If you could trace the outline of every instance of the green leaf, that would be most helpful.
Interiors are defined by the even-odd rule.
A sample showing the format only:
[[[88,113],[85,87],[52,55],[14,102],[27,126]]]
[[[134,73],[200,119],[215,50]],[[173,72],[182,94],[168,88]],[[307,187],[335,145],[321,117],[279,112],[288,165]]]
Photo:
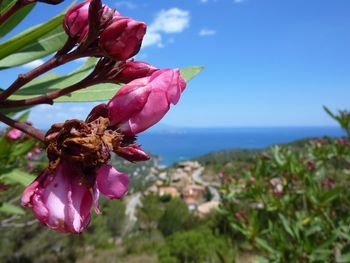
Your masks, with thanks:
[[[27,111],[23,113],[17,118],[17,121],[22,122],[26,121],[28,118],[30,114],[30,113],[31,112]]]
[[[27,153],[35,146],[36,142],[35,140],[28,140],[26,141],[14,144],[11,150],[11,156],[9,156],[13,159],[17,159],[15,158],[22,157]]]
[[[21,207],[13,205],[14,204],[6,203],[2,203],[0,206],[0,212],[10,214],[21,215],[25,214],[25,212]]]
[[[350,262],[350,253],[348,253],[343,255],[342,255],[338,257],[337,256],[336,262],[339,263],[346,263]]]
[[[4,36],[17,26],[30,12],[34,7],[36,3],[32,3],[32,4],[27,5],[20,9],[15,13],[7,20],[2,24],[0,26],[0,38],[2,38]]]
[[[336,119],[336,116],[325,106],[323,106],[324,111],[331,117],[334,119]]]
[[[287,219],[282,215],[284,214],[279,213],[278,215],[286,232],[292,237],[294,238],[295,235],[294,234],[288,223]]]
[[[0,5],[0,15],[4,14],[9,8],[17,2],[17,0],[3,0],[1,4]]]
[[[60,14],[49,21],[45,23],[32,27],[1,44],[0,45],[0,59],[4,58],[14,53],[33,45],[35,43],[41,38],[48,34],[59,27],[63,27],[61,25],[64,15],[65,14]],[[57,40],[51,36],[53,43]],[[0,60],[2,64],[2,67],[5,67],[2,60]],[[33,51],[33,46],[32,49]]]
[[[267,241],[260,238],[255,238],[255,242],[262,248],[272,254],[276,254],[276,250],[275,250],[270,246],[269,245]]]
[[[13,108],[5,109],[7,108],[1,109],[0,108],[0,113],[5,114],[9,116],[15,115],[15,114],[25,110],[27,110],[32,107],[34,106],[28,106],[26,107]]]
[[[204,67],[202,66],[190,66],[192,67],[188,67],[181,69],[180,68],[180,73],[183,78],[186,82],[188,82],[192,79],[204,69]]]
[[[18,169],[15,169],[1,175],[1,177],[5,183],[12,184],[19,183],[24,186],[26,186],[30,184],[35,178],[35,176],[26,172],[22,171]]]
[[[13,100],[25,99],[43,94],[64,88],[78,82],[88,75],[92,70],[97,60],[96,58],[90,58],[84,65],[73,72],[65,76],[61,76],[54,73],[50,73],[36,79],[10,97]],[[82,102],[103,101],[111,99],[116,93],[120,89],[121,85],[117,84],[98,84],[61,97],[55,100],[55,102]],[[183,74],[185,80],[189,81],[201,71],[203,67],[188,67],[181,70],[181,74]]]
[[[321,204],[325,205],[331,202],[335,199],[339,197],[342,193],[341,189],[340,187],[336,187],[323,194],[320,199],[321,203]]]

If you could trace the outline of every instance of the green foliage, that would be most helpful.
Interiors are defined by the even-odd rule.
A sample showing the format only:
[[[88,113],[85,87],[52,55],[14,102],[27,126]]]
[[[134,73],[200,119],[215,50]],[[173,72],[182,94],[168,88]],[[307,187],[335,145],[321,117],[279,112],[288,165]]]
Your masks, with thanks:
[[[10,214],[21,215],[25,214],[25,211],[21,208],[12,204],[8,203],[4,203],[0,204],[0,212]]]
[[[219,254],[223,252],[228,247],[224,240],[213,235],[210,229],[206,228],[199,228],[186,232],[178,232],[169,237],[166,241],[166,244],[160,249],[158,254],[160,263],[165,263],[175,262],[184,263],[192,263],[215,262],[219,262],[220,257]]]
[[[229,234],[233,240],[241,239],[242,243],[247,242],[254,248],[263,253],[267,262],[336,262],[349,253],[350,240],[343,235],[349,231],[350,213],[348,208],[350,204],[349,175],[347,168],[350,160],[350,142],[345,139],[323,139],[312,141],[301,150],[296,150],[288,146],[274,147],[261,158],[257,158],[252,168],[238,175],[232,176],[228,175],[222,190],[224,201],[221,213],[225,216],[225,224],[230,226]]]
[[[22,52],[27,48],[30,47],[31,50],[35,49],[33,44],[41,41],[38,41],[49,38],[53,37],[48,35],[58,27],[63,27],[61,26],[64,14],[60,14],[49,21],[30,28],[1,44],[0,45],[0,68],[5,68],[10,66],[6,64],[3,59],[11,55],[14,56],[14,54]],[[16,65],[23,64],[38,58],[31,54],[30,58],[19,60],[17,61],[16,56],[11,58],[16,61]],[[40,57],[47,55],[55,51],[56,50],[49,50],[41,54]],[[52,41],[57,41],[58,39],[53,38]],[[64,43],[60,43],[60,47],[62,47]],[[45,46],[40,45],[41,49]],[[42,50],[39,51],[42,52]]]
[[[97,62],[97,58],[90,58],[85,64],[71,73],[64,76],[59,75],[54,73],[50,73],[36,79],[26,85],[20,90],[11,96],[10,99],[16,100],[21,99],[25,99],[57,90],[71,85],[78,82],[87,76],[92,70]],[[117,84],[97,84],[89,87],[61,97],[55,100],[57,102],[77,102],[100,101],[107,100],[114,96],[121,86]],[[191,79],[203,69],[200,67],[189,67],[182,70],[181,71],[184,76],[185,80],[189,81]]]
[[[186,228],[187,224],[191,217],[191,215],[187,207],[187,205],[180,199],[176,198],[171,200],[166,204],[165,209],[163,214],[160,218],[159,221],[159,225],[158,227],[159,229],[165,237],[171,235],[176,232],[184,230]]]
[[[323,107],[327,114],[336,121],[337,121],[340,126],[344,129],[347,134],[347,135],[350,139],[350,112],[346,110],[338,111],[338,115],[337,115],[333,113],[325,106]]]
[[[141,202],[142,202],[142,205],[137,208],[137,217],[140,224],[141,228],[148,230],[149,234],[152,229],[154,229],[158,226],[158,222],[161,217],[163,214],[163,210],[160,204],[161,204],[159,198],[156,196],[152,195],[148,195],[143,198]]]
[[[32,4],[27,5],[16,12],[6,21],[2,24],[0,26],[0,38],[2,38],[3,37],[18,25],[31,11],[34,7],[35,7],[36,3],[32,3]],[[3,10],[1,7],[0,10]],[[16,1],[12,1],[10,2],[14,2]],[[0,13],[4,13],[2,12],[0,12]]]
[[[186,82],[188,82],[192,79],[204,69],[204,67],[200,66],[190,66],[192,67],[188,67],[181,69],[180,68],[180,73],[183,78]]]

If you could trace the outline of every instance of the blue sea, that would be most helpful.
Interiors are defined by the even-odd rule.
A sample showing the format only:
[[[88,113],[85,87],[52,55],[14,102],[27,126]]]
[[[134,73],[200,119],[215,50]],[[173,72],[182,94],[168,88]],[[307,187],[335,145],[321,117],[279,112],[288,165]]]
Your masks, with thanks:
[[[286,143],[305,138],[329,136],[333,137],[344,136],[344,132],[339,127],[276,127],[272,128],[176,128],[161,130],[150,131],[139,135],[138,141],[146,151],[161,157],[161,164],[168,166],[177,161],[185,160],[215,151],[234,148],[253,149],[264,148],[274,144]]]

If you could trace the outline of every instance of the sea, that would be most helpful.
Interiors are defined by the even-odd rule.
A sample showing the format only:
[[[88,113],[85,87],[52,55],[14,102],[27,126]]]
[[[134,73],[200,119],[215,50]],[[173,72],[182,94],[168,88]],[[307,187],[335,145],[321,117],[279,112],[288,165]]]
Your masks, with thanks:
[[[323,136],[337,137],[346,135],[339,127],[260,127],[250,127],[248,128],[179,128],[163,129],[142,133],[138,137],[138,141],[142,146],[142,148],[151,153],[160,157],[160,164],[166,166],[170,165],[177,162],[190,159],[196,157],[212,152],[228,149],[236,148],[247,149],[261,149],[276,144],[283,144],[306,138],[325,137]]]

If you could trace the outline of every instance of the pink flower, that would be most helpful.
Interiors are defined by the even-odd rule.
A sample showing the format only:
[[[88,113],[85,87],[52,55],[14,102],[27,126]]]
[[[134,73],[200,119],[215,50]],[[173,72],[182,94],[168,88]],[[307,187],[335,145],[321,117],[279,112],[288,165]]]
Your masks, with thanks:
[[[109,101],[108,105],[109,119],[112,125],[119,125],[121,131],[127,135],[133,135],[143,131],[155,124],[167,113],[170,107],[170,103],[176,105],[180,98],[181,92],[185,89],[186,85],[185,81],[182,78],[178,69],[166,69],[156,71],[150,76],[134,80],[121,88],[113,98]]]
[[[93,198],[91,189],[83,183],[81,173],[75,168],[67,162],[62,162],[53,173],[45,171],[26,188],[22,195],[22,206],[31,207],[35,216],[39,221],[58,232],[80,233],[88,226],[91,217],[90,212]],[[98,205],[98,197],[99,191],[111,199],[116,198],[120,198],[127,192],[128,186],[128,175],[119,172],[109,165],[102,165],[96,172],[96,180],[94,188],[94,198],[95,210],[99,212]]]
[[[104,30],[100,35],[99,46],[106,54],[110,58],[114,60],[125,60],[137,54],[141,46],[142,41],[144,36],[146,32],[146,24],[142,22],[137,21],[127,17],[118,16],[114,16],[112,21]]]
[[[71,8],[68,11],[65,15],[63,25],[64,29],[69,36],[74,39],[80,43],[83,41],[89,30],[89,13],[90,1],[85,1],[75,5]],[[103,8],[103,14],[106,14],[110,9],[108,6],[104,5]],[[119,13],[115,11],[114,15],[119,15]]]
[[[7,134],[7,138],[11,140],[15,140],[19,139],[22,135],[22,131],[21,131],[17,129],[13,128],[14,129],[10,129]]]
[[[121,67],[123,68],[121,72],[117,75],[117,81],[124,83],[128,83],[136,79],[146,77],[152,75],[152,73],[158,70],[160,70],[159,69],[145,62],[132,61],[128,61]]]

